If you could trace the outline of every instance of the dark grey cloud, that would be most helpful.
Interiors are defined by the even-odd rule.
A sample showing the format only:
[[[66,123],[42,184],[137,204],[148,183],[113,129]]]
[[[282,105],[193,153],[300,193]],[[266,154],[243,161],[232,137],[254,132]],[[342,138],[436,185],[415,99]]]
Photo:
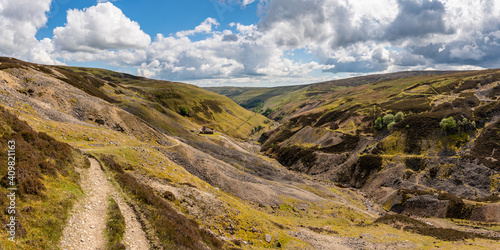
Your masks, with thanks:
[[[415,55],[419,55],[431,60],[436,63],[444,63],[448,61],[450,56],[449,48],[446,48],[444,43],[429,43],[431,44],[421,45],[417,45],[411,46],[407,48],[409,52]]]
[[[370,24],[371,20],[363,19],[360,25],[353,25],[352,15],[346,6],[337,6],[333,14],[327,20],[335,30],[334,36],[331,37],[330,46],[333,48],[340,47],[344,47],[358,42],[370,40],[377,36],[376,32],[372,28]]]
[[[352,25],[348,15],[337,15],[334,23],[342,23],[341,28],[336,28],[337,33],[342,35],[333,37],[329,42],[330,48],[334,51],[344,51],[344,53],[332,53],[331,57],[327,57],[321,62],[328,65],[336,65],[328,72],[361,72],[368,73],[387,69],[392,66],[400,68],[411,67],[433,67],[437,65],[454,67],[465,65],[491,68],[500,66],[500,38],[499,3],[490,0],[469,2],[463,1],[447,2],[435,0],[397,0],[397,16],[388,24],[381,23],[377,26],[373,26],[374,20],[369,17],[362,18],[362,25]],[[369,44],[372,43],[383,44],[389,52],[390,60],[380,60],[375,52],[371,54],[371,59],[366,59],[366,54],[348,52],[356,48],[355,44]],[[340,57],[348,55],[355,58],[347,62]],[[369,32],[363,27],[377,28],[378,32]],[[372,46],[372,50],[380,49],[379,46]],[[342,12],[341,7],[338,12]]]
[[[459,41],[453,41],[446,43],[431,43],[423,46],[415,45],[409,47],[408,50],[415,55],[419,55],[422,56],[434,64],[474,65],[487,68],[500,67],[500,39],[490,36],[477,35],[477,37],[469,41],[457,40]]]
[[[397,16],[386,30],[385,39],[393,40],[411,37],[421,37],[432,34],[448,34],[453,32],[453,29],[446,27],[443,19],[445,14],[445,8],[442,2],[435,0],[398,0],[399,11]]]
[[[401,53],[400,52],[399,57],[395,58],[394,64],[399,66],[408,67],[414,66],[425,65],[427,61],[424,56],[420,55],[413,54],[407,51],[405,51]]]
[[[232,41],[234,42],[238,40],[238,39],[237,35],[233,34],[226,34],[225,36],[224,34],[222,41]]]
[[[375,49],[369,58],[359,60],[349,61],[342,61],[343,58],[337,59],[328,59],[326,62],[327,65],[335,65],[335,67],[328,69],[322,71],[324,72],[339,73],[343,72],[362,73],[381,71],[387,70],[391,63],[391,59],[384,51],[380,49]]]

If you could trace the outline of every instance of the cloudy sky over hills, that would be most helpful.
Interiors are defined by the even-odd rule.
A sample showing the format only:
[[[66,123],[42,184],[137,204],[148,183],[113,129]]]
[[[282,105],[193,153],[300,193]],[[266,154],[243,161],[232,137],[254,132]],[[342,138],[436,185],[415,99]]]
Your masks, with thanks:
[[[500,68],[500,2],[493,0],[229,0],[142,1],[122,0],[111,1],[31,0],[0,0],[0,54],[39,63],[102,67],[153,78],[188,82],[204,86],[213,85],[264,86],[309,83],[354,75],[405,70]]]

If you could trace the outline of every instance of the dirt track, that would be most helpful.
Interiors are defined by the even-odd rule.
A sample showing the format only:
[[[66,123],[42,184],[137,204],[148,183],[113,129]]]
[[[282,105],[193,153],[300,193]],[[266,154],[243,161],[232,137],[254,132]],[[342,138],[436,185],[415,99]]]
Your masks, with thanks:
[[[108,203],[108,197],[111,196],[116,200],[125,219],[126,225],[126,231],[124,237],[124,243],[128,249],[149,249],[149,245],[144,232],[133,211],[123,200],[119,193],[111,183],[106,175],[102,170],[98,161],[90,157],[91,165],[89,169],[85,169],[80,171],[82,179],[80,184],[86,196],[84,199],[77,201],[72,211],[72,214],[63,232],[59,246],[63,249],[105,249],[106,240],[105,237],[106,219]]]

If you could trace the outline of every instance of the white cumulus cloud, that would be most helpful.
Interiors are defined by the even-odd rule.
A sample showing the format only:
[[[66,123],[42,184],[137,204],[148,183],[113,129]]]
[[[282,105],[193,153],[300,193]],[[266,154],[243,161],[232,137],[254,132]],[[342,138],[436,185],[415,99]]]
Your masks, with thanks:
[[[210,33],[212,30],[212,26],[219,26],[219,23],[215,20],[217,19],[211,18],[209,17],[200,24],[201,25],[196,26],[194,30],[180,31],[176,33],[176,36],[181,37],[187,36],[194,35],[198,33]]]
[[[96,52],[100,50],[117,49],[138,49],[147,47],[151,41],[150,36],[143,32],[137,22],[131,20],[123,14],[121,10],[108,1],[82,10],[73,9],[68,11],[67,16],[67,22],[64,27],[58,27],[54,29],[54,41],[62,50],[71,51],[79,51]]]
[[[53,50],[49,40],[38,41],[35,36],[39,28],[43,27],[47,21],[46,13],[50,10],[51,0],[41,0],[37,1],[29,0],[18,0],[14,1],[8,0],[0,0],[0,54],[43,63],[54,64],[58,62],[52,58],[47,51]]]

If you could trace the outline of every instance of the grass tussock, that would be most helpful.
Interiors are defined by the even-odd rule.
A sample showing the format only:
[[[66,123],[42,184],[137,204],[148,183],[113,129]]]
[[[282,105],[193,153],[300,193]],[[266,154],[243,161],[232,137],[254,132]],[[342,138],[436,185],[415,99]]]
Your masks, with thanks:
[[[124,235],[126,227],[125,226],[125,219],[122,214],[118,205],[114,199],[110,197],[109,201],[108,212],[107,216],[106,229],[107,245],[107,249],[112,250],[122,250],[126,249],[124,244],[122,242]]]
[[[143,184],[138,182],[133,176],[127,173],[117,174],[117,180],[120,185],[134,196],[138,200],[143,204],[142,208],[146,216],[151,223],[161,242],[166,249],[204,249],[206,245],[212,248],[221,248],[223,243],[210,233],[204,229],[200,228],[198,224],[193,220],[186,217],[173,209],[169,203],[157,195],[152,188]]]

